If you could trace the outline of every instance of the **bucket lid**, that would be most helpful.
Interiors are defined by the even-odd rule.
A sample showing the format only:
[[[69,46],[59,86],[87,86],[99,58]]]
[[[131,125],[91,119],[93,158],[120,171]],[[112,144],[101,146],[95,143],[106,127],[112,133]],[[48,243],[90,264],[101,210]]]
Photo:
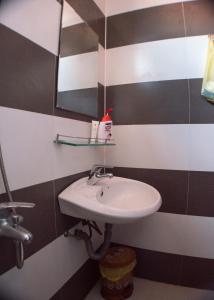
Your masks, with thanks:
[[[101,260],[100,265],[101,267],[112,268],[118,268],[123,267],[130,264],[134,261],[136,260],[136,255],[135,251],[131,248],[127,247],[123,247],[117,246],[118,247],[114,247],[110,248],[104,258]]]

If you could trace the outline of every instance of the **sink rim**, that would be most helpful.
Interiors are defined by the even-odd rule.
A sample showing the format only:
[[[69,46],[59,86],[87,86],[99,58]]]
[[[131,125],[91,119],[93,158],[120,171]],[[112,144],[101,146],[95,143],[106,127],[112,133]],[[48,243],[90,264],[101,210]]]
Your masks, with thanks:
[[[61,212],[67,215],[81,218],[83,218],[84,213],[93,215],[94,218],[99,219],[111,219],[115,223],[128,223],[131,221],[135,221],[151,214],[159,210],[162,203],[161,195],[157,189],[147,183],[132,179],[121,177],[114,176],[112,179],[103,179],[97,184],[93,186],[87,185],[87,187],[90,187],[95,190],[96,194],[96,198],[91,199],[81,196],[76,200],[71,200],[65,197],[66,192],[70,193],[73,192],[78,192],[78,186],[83,188],[83,185],[88,183],[87,182],[88,177],[84,177],[74,182],[61,192],[58,196]],[[155,201],[150,204],[152,205],[147,205],[146,208],[139,209],[139,207],[134,209],[128,209],[113,207],[109,205],[104,204],[97,199],[97,193],[101,192],[102,188],[108,185],[112,180],[122,182],[133,182],[139,185],[143,185],[147,187],[147,189],[152,190],[155,194]],[[72,210],[77,212],[77,216],[75,214],[69,214],[65,212],[65,205],[69,209]],[[94,200],[98,200],[93,202],[93,205],[84,205],[89,203],[86,202]],[[64,193],[63,198],[61,197]]]

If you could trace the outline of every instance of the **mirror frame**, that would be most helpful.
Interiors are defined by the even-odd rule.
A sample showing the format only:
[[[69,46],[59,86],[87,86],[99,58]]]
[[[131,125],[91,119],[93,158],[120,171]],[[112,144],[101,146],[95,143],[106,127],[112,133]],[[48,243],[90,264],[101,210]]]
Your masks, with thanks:
[[[97,96],[98,106],[98,118],[93,117],[83,114],[71,111],[57,107],[58,82],[59,63],[60,53],[61,34],[62,22],[64,0],[56,0],[61,4],[59,35],[58,48],[58,52],[56,56],[55,77],[54,110],[54,115],[57,116],[83,121],[90,122],[93,120],[99,120],[103,116],[104,110],[104,100],[105,88],[98,80],[97,84],[98,88]],[[76,7],[73,7],[71,3],[69,3],[76,11],[81,17],[86,24],[97,34],[98,38],[98,45],[101,44],[104,48],[105,40],[105,17],[104,15],[92,0],[87,1],[83,12],[83,4],[81,7],[81,0],[79,0],[74,2]],[[96,20],[91,20],[91,14],[86,12],[93,8],[95,11],[94,15],[96,16]],[[90,22],[97,25],[98,24],[97,28],[92,28],[96,26],[90,26]],[[72,0],[68,0],[68,2],[72,2]],[[78,1],[79,1],[79,8],[78,5]]]

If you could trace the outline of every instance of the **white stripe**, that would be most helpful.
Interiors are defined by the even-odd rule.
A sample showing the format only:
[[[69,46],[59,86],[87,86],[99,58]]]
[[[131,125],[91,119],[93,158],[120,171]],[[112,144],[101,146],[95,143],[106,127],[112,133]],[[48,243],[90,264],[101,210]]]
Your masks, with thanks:
[[[12,269],[0,276],[0,295],[5,294],[9,300],[46,300],[51,298],[74,274],[86,262],[88,258],[85,248],[84,243],[73,238],[66,238],[61,236],[26,260],[22,271],[15,268]],[[100,238],[96,234],[94,239],[95,249],[100,246]]]
[[[113,241],[118,243],[127,244],[131,246],[157,251],[182,255],[197,257],[214,259],[214,218],[210,217],[206,217],[186,215],[163,213],[158,212],[151,216],[144,218],[140,222],[126,225],[115,225],[113,233]]]
[[[23,0],[15,1],[1,0],[0,19],[0,23],[6,26],[22,35],[28,39],[34,42],[40,46],[55,54],[59,53],[58,52],[58,44],[60,24],[60,18],[61,6],[58,1],[48,0],[39,0],[29,1]]]
[[[141,9],[158,6],[176,3],[180,3],[190,1],[196,1],[194,0],[115,0],[107,0],[106,3],[106,12],[107,16],[109,16],[127,12]]]
[[[194,37],[180,38],[156,41],[131,45],[109,49],[106,51],[107,59],[107,85],[114,85],[143,82],[170,80],[193,78],[199,78],[203,77],[205,66],[208,41],[208,36],[196,36]]]
[[[73,6],[69,5],[65,0],[64,3],[63,9],[62,22],[62,27],[64,28],[66,27],[75,25],[80,23],[84,23],[83,19],[80,17],[72,7]]]
[[[98,79],[98,51],[92,52],[76,55],[60,58],[59,62],[58,85],[58,90],[63,91],[81,89],[88,88],[97,87]]]
[[[107,163],[115,166],[141,168],[161,169],[184,170],[207,171],[214,171],[214,124],[170,124],[168,125],[120,125],[114,126],[113,131],[114,138],[116,142],[116,146],[106,149],[106,155]]]
[[[48,181],[54,179],[70,175],[90,169],[93,164],[101,162],[102,156],[102,150],[94,149],[86,147],[81,148],[66,146],[59,146],[53,143],[57,133],[87,137],[90,135],[90,123],[78,121],[36,113],[26,111],[0,107],[0,140],[2,147],[5,165],[10,186],[12,190],[21,188]]]
[[[189,140],[188,133],[189,125],[124,125],[122,126],[114,126],[113,131],[114,138],[116,142],[116,146],[106,150],[107,163],[110,163],[116,166],[142,168],[167,169],[188,170],[188,151]]]

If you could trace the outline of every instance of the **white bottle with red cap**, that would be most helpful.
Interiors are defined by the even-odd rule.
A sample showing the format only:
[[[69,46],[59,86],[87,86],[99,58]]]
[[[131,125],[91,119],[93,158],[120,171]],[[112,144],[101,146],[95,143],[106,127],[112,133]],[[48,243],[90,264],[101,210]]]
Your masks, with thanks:
[[[106,110],[106,114],[105,114],[100,122],[98,132],[98,142],[101,143],[110,143],[112,138],[112,127],[113,123],[111,118],[109,114],[112,110],[111,108]]]

